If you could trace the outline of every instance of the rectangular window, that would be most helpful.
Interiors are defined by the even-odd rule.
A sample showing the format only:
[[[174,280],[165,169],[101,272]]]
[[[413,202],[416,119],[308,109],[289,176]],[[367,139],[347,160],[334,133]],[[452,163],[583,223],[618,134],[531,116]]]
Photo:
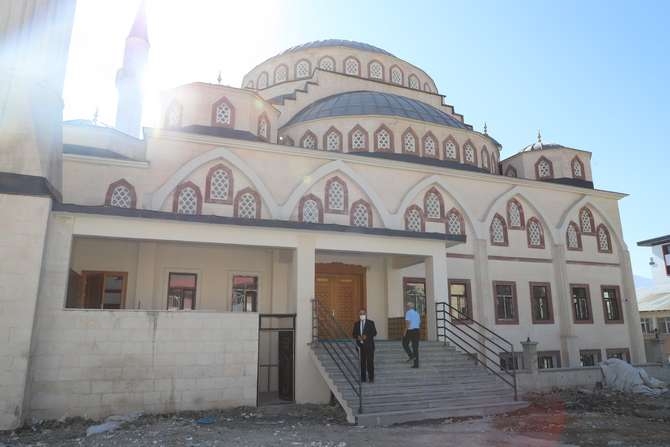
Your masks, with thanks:
[[[591,306],[589,288],[588,284],[570,284],[572,305],[574,323],[593,323],[592,311]]]
[[[496,316],[496,324],[518,324],[516,284],[513,282],[493,281]]]
[[[606,349],[606,355],[608,359],[613,358],[615,358],[626,361],[626,362],[630,363],[630,356],[629,349],[627,348],[616,348],[612,349]]]
[[[531,282],[530,285],[531,309],[532,313],[532,320],[534,324],[549,324],[554,322],[551,295],[550,283]]]
[[[664,263],[666,271],[666,275],[670,276],[670,244],[668,244],[662,246],[662,251]]]
[[[658,327],[660,333],[665,334],[670,334],[670,317],[666,317],[662,318],[657,318],[657,329]]]
[[[410,302],[414,304],[416,311],[422,316],[426,314],[426,287],[424,278],[409,278],[405,277],[403,280],[403,299],[404,309],[406,309],[406,305]]]
[[[467,319],[472,317],[472,307],[470,287],[470,280],[453,279],[448,280],[449,292],[449,305],[459,310],[459,312],[451,310],[451,318],[456,321],[461,320],[468,321]]]
[[[66,307],[71,308],[100,309],[121,309],[125,308],[125,304],[127,281],[127,272],[89,271],[82,271],[81,276],[71,271]]]
[[[623,323],[623,317],[620,296],[618,286],[601,286],[601,290],[603,303],[603,308],[605,320],[605,323]]]
[[[580,361],[582,367],[595,366],[599,364],[602,361],[601,352],[600,350],[580,350]]]
[[[513,369],[518,370],[524,368],[523,361],[523,357],[522,353],[517,352],[514,356],[513,363],[512,361],[512,357],[511,353],[499,353],[500,365],[500,370],[509,370]]]
[[[538,368],[542,369],[561,368],[560,351],[540,351],[537,353],[538,363]]]
[[[192,273],[176,273],[170,272],[169,274],[167,304],[167,310],[194,310],[195,308],[197,284],[197,275]]]
[[[641,318],[641,325],[642,333],[646,335],[653,334],[652,322],[652,318]]]
[[[233,275],[232,292],[232,303],[231,310],[234,312],[257,312],[258,282],[258,276],[238,275]]]

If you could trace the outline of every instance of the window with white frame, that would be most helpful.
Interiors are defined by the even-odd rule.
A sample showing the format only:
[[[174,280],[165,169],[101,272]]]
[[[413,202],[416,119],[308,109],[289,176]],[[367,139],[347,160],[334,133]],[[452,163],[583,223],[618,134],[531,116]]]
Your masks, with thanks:
[[[366,150],[367,148],[367,135],[364,130],[360,128],[353,129],[350,139],[351,139],[351,150],[355,151]]]
[[[319,64],[319,68],[326,71],[334,71],[335,69],[335,60],[330,57],[324,57],[320,60]]]
[[[229,201],[232,191],[230,190],[231,178],[230,173],[224,169],[217,169],[212,174],[210,178],[210,199]]]
[[[445,158],[452,160],[457,160],[458,158],[457,148],[455,142],[450,139],[446,141],[445,146]]]
[[[661,317],[663,318],[658,318],[656,319],[657,327],[662,334],[670,334],[670,317]]]
[[[375,133],[376,145],[376,150],[385,151],[390,151],[392,147],[392,141],[390,132],[385,128],[381,128]]]
[[[217,106],[215,120],[217,124],[231,125],[232,117],[232,108],[227,102],[223,102]]]
[[[469,143],[466,143],[464,147],[464,160],[466,163],[475,164],[475,150],[473,146]]]
[[[584,176],[583,167],[579,159],[575,158],[572,162],[573,177],[576,178],[583,178]]]
[[[535,218],[531,218],[527,224],[528,242],[529,246],[535,248],[541,248],[543,245],[543,233],[541,225]]]
[[[344,212],[346,209],[346,192],[344,183],[337,179],[332,179],[328,184],[326,193],[327,199],[327,206],[329,211],[336,211]]]
[[[417,91],[420,87],[420,83],[417,77],[413,75],[410,75],[409,78],[409,87],[413,89],[417,89]]]
[[[345,74],[358,76],[360,73],[360,65],[357,59],[353,58],[354,57],[350,57],[345,60],[344,66],[345,70]]]
[[[460,215],[457,211],[453,210],[448,213],[446,221],[447,233],[451,235],[459,235],[464,234],[463,222]]]
[[[490,229],[491,243],[495,245],[507,245],[507,240],[506,229],[505,224],[501,216],[495,215],[492,220]]]
[[[133,194],[130,188],[124,184],[120,184],[113,188],[109,201],[109,205],[114,207],[123,208],[132,208],[133,200]]]
[[[593,217],[590,211],[586,208],[582,208],[579,213],[581,229],[582,233],[587,234],[592,234],[594,231],[594,222]]]
[[[405,216],[406,230],[411,231],[418,232],[422,231],[423,225],[423,219],[421,211],[418,207],[410,207],[407,211]]]
[[[416,139],[414,135],[411,131],[406,131],[403,135],[403,151],[412,153],[416,153]]]
[[[256,219],[259,204],[257,203],[256,196],[250,192],[245,192],[239,196],[238,200],[237,209],[237,217],[252,219]]]
[[[403,76],[402,72],[399,68],[395,66],[391,68],[391,81],[392,83],[402,85],[403,81]]]
[[[600,225],[597,232],[598,246],[598,250],[601,252],[611,252],[611,245],[609,233],[607,229],[606,229],[604,225]]]
[[[379,80],[383,79],[383,67],[379,62],[375,61],[369,65],[369,77],[373,79],[377,79]]]
[[[641,323],[641,327],[642,333],[646,335],[653,334],[653,328],[652,319],[650,318],[642,318],[640,319]]]
[[[320,223],[320,209],[319,205],[315,199],[310,199],[304,200],[302,207],[302,221],[310,223]]]
[[[426,196],[425,201],[425,207],[426,217],[430,219],[442,219],[442,206],[439,195],[434,191],[429,191]]]
[[[274,75],[274,84],[279,83],[287,81],[288,77],[288,70],[286,66],[282,64],[278,66],[275,70]]]
[[[310,74],[310,66],[309,62],[305,60],[300,60],[296,65],[295,69],[295,73],[296,79],[305,78],[309,76]]]
[[[314,135],[310,132],[305,134],[302,139],[301,144],[302,147],[308,149],[316,149],[316,139]]]
[[[178,197],[177,206],[177,213],[181,214],[196,215],[199,207],[199,199],[198,194],[195,188],[191,186],[185,186],[180,189]]]
[[[546,158],[541,158],[537,163],[537,175],[539,179],[552,178],[553,176],[553,170],[550,162]]]
[[[436,148],[436,144],[435,139],[430,135],[428,135],[424,137],[424,155],[428,156],[429,157],[435,157],[437,154]]]
[[[359,227],[367,227],[371,226],[370,217],[370,210],[368,205],[364,202],[358,200],[353,206],[351,217],[351,225]]]
[[[510,228],[523,228],[523,221],[521,205],[515,200],[511,200],[508,205],[508,216],[509,224]]]
[[[341,151],[341,136],[339,132],[333,129],[327,133],[326,138],[326,151]]]
[[[580,236],[576,224],[570,223],[567,228],[566,233],[567,248],[573,250],[579,250],[581,246],[580,240]]]

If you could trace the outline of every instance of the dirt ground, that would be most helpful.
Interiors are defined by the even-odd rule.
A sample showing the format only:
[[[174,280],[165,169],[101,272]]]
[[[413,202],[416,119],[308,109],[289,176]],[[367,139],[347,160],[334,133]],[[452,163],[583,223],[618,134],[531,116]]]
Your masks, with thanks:
[[[386,447],[428,445],[432,446],[549,447],[582,446],[670,446],[670,393],[656,398],[633,396],[607,392],[573,391],[558,392],[525,396],[531,406],[520,411],[495,417],[425,422],[387,427],[361,427],[346,424],[342,411],[337,406],[290,405],[259,408],[240,408],[224,411],[154,416],[147,415],[126,423],[115,431],[86,436],[86,429],[96,423],[80,419],[72,419],[61,422],[44,422],[13,432],[0,432],[0,447],[39,446],[236,446],[284,446],[337,447],[378,445]]]

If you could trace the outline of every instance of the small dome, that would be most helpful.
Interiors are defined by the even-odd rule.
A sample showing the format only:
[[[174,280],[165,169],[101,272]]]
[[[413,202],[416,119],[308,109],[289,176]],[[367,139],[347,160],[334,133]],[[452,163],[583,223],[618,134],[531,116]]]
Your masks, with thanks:
[[[289,126],[302,122],[331,117],[371,115],[381,115],[396,116],[458,128],[466,129],[467,126],[448,114],[430,105],[417,100],[393,94],[369,91],[355,91],[335,95],[321,99],[309,105],[296,114],[285,126]]]
[[[295,46],[288,49],[277,55],[278,56],[313,48],[335,47],[338,46],[347,47],[359,50],[383,54],[395,57],[394,55],[382,49],[372,45],[360,42],[338,39],[328,39],[326,40],[314,41]]]
[[[527,152],[541,150],[551,149],[555,149],[563,147],[562,145],[553,143],[543,143],[541,134],[538,130],[537,141],[522,148],[519,152]]]

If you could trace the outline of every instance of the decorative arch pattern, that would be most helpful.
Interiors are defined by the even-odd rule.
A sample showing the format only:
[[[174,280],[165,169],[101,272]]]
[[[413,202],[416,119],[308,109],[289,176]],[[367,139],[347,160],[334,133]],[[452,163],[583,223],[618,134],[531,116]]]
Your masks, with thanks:
[[[363,199],[360,199],[352,204],[350,212],[350,225],[358,227],[373,227],[373,222],[372,210],[369,203]]]
[[[477,166],[477,152],[473,143],[468,139],[463,146],[463,163]]]
[[[424,208],[425,212],[426,220],[431,221],[442,221],[444,214],[444,201],[442,196],[436,187],[431,187],[424,196]]]
[[[544,234],[543,230],[542,225],[537,218],[532,217],[528,220],[526,228],[528,248],[538,248],[542,249],[545,248]]]
[[[233,128],[235,121],[235,109],[232,103],[225,96],[217,100],[212,107],[212,117],[211,115],[212,126],[221,127]]]
[[[327,151],[338,152],[342,152],[342,135],[340,131],[333,126],[332,125],[324,135],[323,140],[323,148]]]
[[[261,139],[265,141],[269,141],[270,137],[270,122],[267,115],[264,111],[258,119],[258,129],[257,134]]]
[[[370,79],[384,80],[384,68],[380,61],[375,60],[371,60],[368,65],[368,75]]]
[[[369,150],[368,135],[367,131],[362,127],[360,125],[356,125],[348,134],[349,146],[349,152],[366,152]]]
[[[335,71],[336,68],[335,61],[332,57],[328,56],[323,56],[319,61],[319,67],[321,70],[328,71]]]
[[[595,228],[595,223],[593,215],[590,209],[585,206],[580,209],[579,214],[579,218],[581,233],[585,235],[594,235],[596,227]]]
[[[449,160],[456,161],[460,161],[460,150],[458,144],[453,136],[449,135],[443,142],[444,152],[444,159]]]
[[[402,152],[411,154],[418,155],[418,139],[415,132],[410,128],[406,129],[402,135]]]
[[[260,219],[261,215],[261,201],[260,196],[257,192],[250,188],[246,188],[241,190],[236,194],[234,204],[234,215],[235,217],[251,219]]]
[[[360,76],[360,62],[355,56],[350,56],[345,59],[344,64],[344,73],[348,75]]]
[[[438,140],[432,132],[428,131],[424,136],[422,140],[422,148],[423,156],[429,158],[439,158],[439,149]]]
[[[406,209],[404,216],[405,225],[405,229],[408,231],[422,232],[425,231],[425,223],[423,217],[423,213],[420,207],[416,205],[412,205]]]
[[[325,208],[327,213],[336,214],[346,214],[348,209],[348,190],[346,182],[339,177],[335,176],[327,180],[325,187],[325,200],[326,206]]]
[[[507,218],[509,229],[524,229],[524,225],[525,221],[524,212],[523,208],[520,202],[514,198],[513,198],[508,201],[507,206]]]
[[[490,241],[491,245],[498,246],[509,246],[508,238],[507,229],[505,221],[503,217],[496,213],[493,217],[490,226]]]
[[[225,164],[218,164],[210,168],[206,177],[205,198],[205,202],[209,203],[232,204],[232,201],[234,189],[234,179],[232,171]]]
[[[597,228],[597,240],[598,252],[603,253],[612,253],[612,245],[611,241],[610,232],[604,224],[599,224]]]
[[[295,68],[295,79],[303,79],[309,77],[311,73],[311,65],[309,61],[304,58],[296,63]]]
[[[202,196],[199,187],[190,181],[179,184],[174,192],[173,205],[173,212],[180,214],[195,215],[201,214],[202,206]]]
[[[375,152],[394,152],[394,139],[392,131],[387,126],[381,125],[374,133],[374,148]]]
[[[390,76],[389,78],[392,84],[403,85],[404,77],[402,70],[396,65],[394,65],[390,67]]]
[[[481,158],[482,168],[488,170],[490,170],[490,166],[489,162],[490,162],[488,150],[487,150],[486,146],[483,146],[481,150]]]
[[[299,221],[309,223],[324,223],[324,215],[323,206],[320,198],[319,198],[313,194],[309,194],[301,199],[299,206]]]
[[[300,147],[307,149],[314,149],[314,150],[318,149],[317,138],[315,134],[309,130],[305,132],[300,141]]]
[[[580,231],[578,226],[573,220],[568,225],[566,232],[566,246],[568,250],[577,251],[582,251],[582,243]]]
[[[536,179],[541,180],[549,179],[553,179],[554,177],[553,165],[551,161],[546,158],[547,157],[541,156],[535,164],[535,171]]]
[[[571,165],[571,169],[573,178],[584,180],[585,178],[585,170],[584,165],[580,158],[576,155],[572,160]]]
[[[452,235],[465,235],[465,224],[463,216],[461,212],[455,208],[452,208],[447,214],[445,219],[446,233]]]
[[[420,88],[420,84],[419,80],[416,75],[412,74],[408,77],[408,84],[409,88],[419,90]]]
[[[105,201],[105,205],[120,208],[128,208],[132,209],[136,208],[137,197],[135,189],[126,179],[119,179],[109,185],[106,195]]]
[[[288,68],[286,64],[280,64],[275,68],[273,78],[274,76],[274,84],[277,84],[282,82],[286,82],[288,79]]]
[[[509,165],[508,165],[505,171],[505,176],[510,177],[514,177],[514,178],[518,177],[517,171],[513,166]]]

